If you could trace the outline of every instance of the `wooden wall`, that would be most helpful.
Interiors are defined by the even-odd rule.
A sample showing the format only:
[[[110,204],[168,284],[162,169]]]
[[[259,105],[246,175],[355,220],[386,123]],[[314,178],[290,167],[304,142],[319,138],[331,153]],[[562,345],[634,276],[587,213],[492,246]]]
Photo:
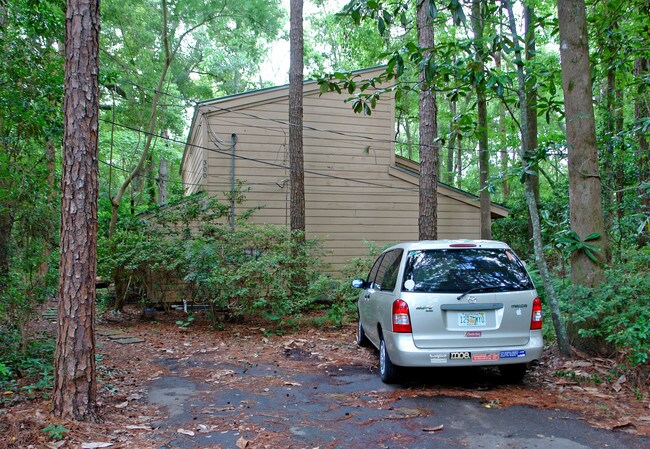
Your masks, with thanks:
[[[331,253],[328,259],[335,274],[351,258],[367,254],[369,250],[363,240],[373,241],[382,246],[391,242],[418,240],[418,176],[396,168],[394,150],[394,106],[392,97],[384,96],[370,117],[353,113],[350,104],[342,102],[348,96],[330,92],[320,96],[317,83],[306,83],[304,91],[304,145],[307,234],[309,238],[318,237]],[[288,90],[286,86],[226,98],[202,104],[199,116],[205,117],[203,132],[192,132],[192,144],[203,135],[210,149],[202,154],[207,171],[204,185],[209,194],[225,198],[230,190],[232,133],[237,135],[235,166],[235,178],[245,181],[249,190],[244,207],[262,206],[253,217],[253,221],[283,225],[289,224]],[[479,238],[479,216],[478,201],[441,187],[439,195],[439,238]],[[184,158],[183,180],[191,181],[198,163],[196,151],[193,156]],[[187,193],[195,191],[189,184],[186,188]]]

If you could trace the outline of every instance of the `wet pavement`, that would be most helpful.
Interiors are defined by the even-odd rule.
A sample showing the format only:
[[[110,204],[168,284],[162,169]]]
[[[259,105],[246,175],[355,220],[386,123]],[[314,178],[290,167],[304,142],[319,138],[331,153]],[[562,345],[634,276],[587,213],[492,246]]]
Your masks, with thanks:
[[[409,372],[408,384],[391,386],[383,384],[376,373],[361,365],[314,367],[311,373],[295,372],[275,364],[261,365],[213,364],[202,360],[168,359],[162,362],[170,373],[149,384],[148,402],[162,407],[167,416],[153,424],[168,438],[160,443],[159,448],[237,448],[249,441],[246,447],[295,448],[508,448],[578,449],[589,448],[650,449],[650,438],[589,427],[581,417],[570,412],[522,406],[505,407],[476,400],[431,394],[430,386],[440,382],[452,382],[459,389],[475,389],[481,372],[470,373],[466,379],[451,371],[439,376],[439,371],[423,370]],[[183,374],[189,368],[201,368],[213,374],[204,381]],[[487,374],[487,384],[500,381]]]

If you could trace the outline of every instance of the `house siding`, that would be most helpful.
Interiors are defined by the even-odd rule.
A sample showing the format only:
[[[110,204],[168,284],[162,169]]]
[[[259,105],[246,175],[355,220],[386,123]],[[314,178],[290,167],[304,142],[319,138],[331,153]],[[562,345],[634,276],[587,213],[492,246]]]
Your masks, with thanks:
[[[204,182],[207,177],[207,172],[208,162],[206,158],[206,141],[204,133],[205,127],[202,120],[197,121],[188,140],[191,144],[187,144],[181,167],[182,180],[185,193],[189,195],[204,190]]]
[[[368,250],[365,240],[373,241],[381,246],[393,242],[417,239],[419,202],[417,176],[392,174],[395,165],[394,144],[394,99],[385,93],[370,116],[354,114],[349,103],[342,102],[347,96],[334,93],[320,94],[316,83],[306,83],[304,91],[304,155],[307,238],[319,238],[330,253],[327,257],[332,273],[337,273],[351,258],[366,255]],[[252,217],[252,222],[289,225],[288,116],[288,91],[285,87],[202,103],[199,115],[205,119],[203,132],[194,132],[188,141],[204,136],[203,146],[209,146],[210,150],[205,152],[208,170],[203,186],[209,194],[226,199],[230,190],[232,133],[237,135],[235,167],[235,178],[246,181],[246,202],[237,208],[262,207]],[[440,238],[479,238],[479,203],[460,201],[442,187],[439,192],[438,227]],[[182,170],[193,171],[197,168],[194,158],[185,157]],[[184,174],[183,181],[194,178]],[[196,191],[187,186],[187,193]]]

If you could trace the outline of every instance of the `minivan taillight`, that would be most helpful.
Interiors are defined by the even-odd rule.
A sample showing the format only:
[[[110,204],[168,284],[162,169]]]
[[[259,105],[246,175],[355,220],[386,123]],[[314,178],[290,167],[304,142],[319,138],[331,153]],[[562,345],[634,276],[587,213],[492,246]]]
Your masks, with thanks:
[[[533,302],[531,322],[530,330],[538,330],[542,328],[542,306],[540,298],[535,298]]]
[[[411,333],[412,331],[410,320],[409,310],[408,305],[404,300],[399,299],[394,301],[392,307],[392,328],[393,332],[398,333]]]

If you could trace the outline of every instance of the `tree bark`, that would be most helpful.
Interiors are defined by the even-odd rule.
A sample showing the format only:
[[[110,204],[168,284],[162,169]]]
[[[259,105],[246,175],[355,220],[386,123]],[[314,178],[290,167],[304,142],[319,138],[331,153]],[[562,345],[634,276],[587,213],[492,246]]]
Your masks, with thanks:
[[[462,184],[462,175],[463,171],[462,162],[462,135],[459,133],[457,136],[456,158],[457,182],[457,188],[461,190]]]
[[[538,145],[537,99],[536,79],[533,72],[528,76],[526,90],[526,131],[523,136],[526,140],[523,144],[527,158],[533,158]],[[536,54],[535,37],[535,16],[533,7],[529,5],[524,5],[524,20],[525,54],[526,60],[532,60]],[[539,176],[538,167],[534,166],[534,173],[526,173],[523,175],[529,179],[534,196],[535,194],[536,203],[539,207]],[[529,245],[529,250],[534,250],[533,243],[534,233],[532,220],[529,213],[528,227]]]
[[[161,157],[159,161],[159,166],[157,182],[158,191],[157,202],[158,206],[162,206],[167,203],[167,188],[168,168],[168,164],[166,159]]]
[[[47,183],[49,188],[48,195],[48,205],[47,209],[51,212],[51,216],[54,217],[56,213],[55,203],[57,194],[55,188],[56,166],[56,151],[53,140],[48,139],[45,146],[45,153],[47,172],[48,170]],[[54,225],[48,222],[46,234],[44,240],[45,240],[41,255],[41,263],[37,271],[37,275],[41,281],[46,275],[50,267],[50,258],[55,241],[49,237],[55,235],[54,229]]]
[[[506,136],[505,117],[505,105],[500,101],[499,108],[499,135],[500,147],[499,152],[500,166],[500,170],[502,178],[501,185],[502,197],[504,201],[510,194],[510,184],[507,175],[509,164],[509,155],[505,137]],[[502,62],[502,58],[501,51],[497,51],[494,55],[495,63],[498,72],[501,70]],[[499,34],[502,34],[501,29]]]
[[[648,192],[648,184],[650,181],[650,153],[649,144],[645,134],[641,128],[637,132],[637,158],[639,166],[637,179],[639,187],[637,189],[640,201],[639,213],[644,217],[650,217],[650,195]],[[641,94],[636,96],[635,103],[635,119],[638,123],[644,118],[650,117],[650,95],[646,87]],[[650,71],[650,59],[638,58],[635,62],[634,72],[635,78],[640,79],[647,77]],[[637,246],[640,248],[650,244],[650,222],[637,234]],[[650,24],[646,27],[650,32]]]
[[[588,243],[597,246],[601,251],[596,254],[597,262],[591,261],[584,251],[575,251],[571,256],[571,280],[574,285],[593,287],[601,283],[604,273],[603,264],[609,245],[603,219],[601,181],[599,170],[592,91],[585,4],[583,0],[558,0],[558,11],[562,76],[567,134],[570,219],[572,228],[581,240],[593,233],[599,233],[601,237]]]
[[[98,170],[98,124],[99,102],[98,79],[99,22],[100,12],[98,0],[68,0],[66,12],[64,126],[61,217],[58,329],[54,365],[55,376],[53,398],[53,412],[56,416],[81,420],[95,420],[97,416],[96,394],[97,390],[95,363],[95,337],[94,333],[97,226]]]
[[[303,239],[306,226],[305,213],[304,165],[303,148],[303,78],[304,64],[303,59],[304,49],[303,26],[303,0],[290,0],[290,59],[289,82],[289,148],[290,170],[290,227],[292,232],[299,231]]]
[[[550,275],[544,253],[539,214],[537,200],[530,177],[524,177],[525,195],[533,228],[533,242],[535,259],[546,293],[550,308],[559,350],[562,356],[568,357],[573,354],[562,317],[557,296]],[[518,96],[520,104],[521,118],[520,128],[522,145],[519,151],[520,158],[524,169],[528,169],[528,162],[526,156],[527,150],[523,144],[529,140],[525,135],[528,129],[527,123],[528,111],[524,67],[514,14],[510,0],[502,0],[508,12],[510,29],[515,47],[515,62],[517,67],[518,81]]]
[[[427,66],[434,47],[434,33],[430,13],[429,0],[418,0],[417,15],[417,25],[418,43],[423,55],[423,66],[420,70],[418,78],[420,88],[419,95],[419,108],[420,168],[419,191],[419,240],[434,240],[438,238],[437,227],[437,185],[438,163],[438,146],[436,140],[438,136],[436,95],[433,86],[429,85],[426,79],[425,66]]]
[[[12,211],[8,208],[3,207],[0,211],[0,294],[2,294],[8,285],[9,279],[8,280],[10,265],[10,249],[11,237],[14,220]]]
[[[454,167],[454,153],[457,137],[457,133],[456,124],[454,119],[457,113],[457,101],[450,101],[450,116],[451,114],[450,125],[449,140],[446,151],[447,152],[446,163],[446,177],[445,182],[450,186],[452,186],[454,182],[454,176],[455,172]]]
[[[479,148],[479,176],[480,198],[480,231],[481,239],[492,239],[491,222],[491,197],[488,189],[489,173],[488,125],[487,106],[487,96],[484,78],[485,70],[484,59],[486,55],[484,43],[484,7],[483,0],[472,0],[472,26],[474,34],[474,45],[476,57],[476,69],[477,73],[475,87],[477,98],[477,133]]]

